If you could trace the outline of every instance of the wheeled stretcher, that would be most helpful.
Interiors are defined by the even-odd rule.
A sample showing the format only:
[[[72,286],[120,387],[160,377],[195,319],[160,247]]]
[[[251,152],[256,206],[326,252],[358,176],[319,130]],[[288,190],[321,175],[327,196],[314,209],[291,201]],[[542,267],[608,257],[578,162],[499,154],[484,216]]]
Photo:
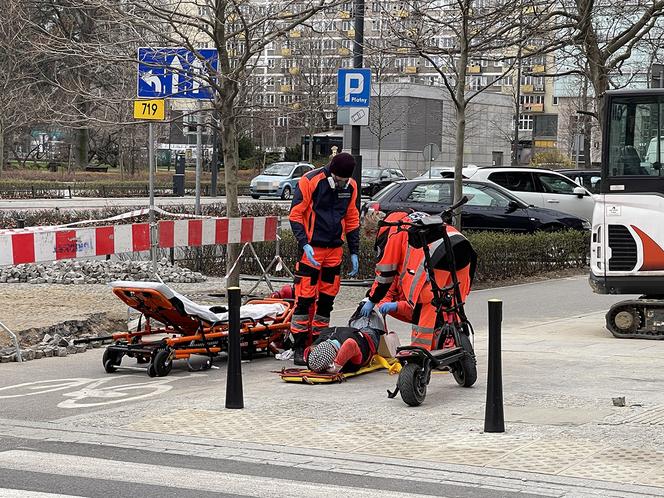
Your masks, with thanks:
[[[81,343],[110,340],[114,342],[105,349],[102,361],[106,372],[111,373],[120,367],[123,356],[135,358],[138,363],[147,364],[148,376],[166,376],[171,370],[174,360],[189,359],[193,355],[202,355],[208,358],[203,368],[209,368],[212,363],[212,358],[227,350],[228,330],[228,310],[222,306],[204,306],[196,303],[161,283],[116,281],[110,284],[114,294],[129,306],[142,314],[136,331],[121,332],[104,337],[81,339],[74,342]],[[243,355],[250,359],[256,354],[268,354],[274,351],[275,345],[280,345],[289,332],[294,302],[283,299],[267,298],[250,300],[240,308],[241,326],[241,347]]]

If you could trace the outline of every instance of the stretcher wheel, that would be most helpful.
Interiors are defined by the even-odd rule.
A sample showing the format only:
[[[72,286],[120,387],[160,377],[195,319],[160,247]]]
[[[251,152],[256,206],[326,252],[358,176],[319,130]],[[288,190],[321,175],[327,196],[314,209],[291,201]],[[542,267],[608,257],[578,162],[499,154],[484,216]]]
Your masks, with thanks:
[[[150,369],[152,369],[157,377],[162,377],[166,376],[171,372],[173,361],[172,363],[171,352],[169,349],[161,349],[154,354],[152,362],[148,368],[148,375],[150,375]]]
[[[460,342],[459,346],[467,353],[461,360],[452,365],[453,375],[458,384],[463,387],[471,387],[477,381],[477,372],[476,361],[473,348],[469,336],[463,333],[459,333]]]
[[[117,368],[116,367],[120,365],[122,358],[123,354],[105,349],[103,354],[102,361],[104,368],[107,373],[112,373],[116,372]]]
[[[410,406],[420,406],[426,397],[427,385],[424,369],[415,363],[407,363],[400,371],[397,384],[403,401]]]

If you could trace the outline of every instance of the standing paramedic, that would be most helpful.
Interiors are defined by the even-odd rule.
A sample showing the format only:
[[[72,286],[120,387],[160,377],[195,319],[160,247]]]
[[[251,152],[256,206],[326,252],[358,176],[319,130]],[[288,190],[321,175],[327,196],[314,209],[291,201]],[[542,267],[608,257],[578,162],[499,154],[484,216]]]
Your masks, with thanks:
[[[349,276],[355,276],[359,269],[359,212],[356,205],[358,190],[356,182],[351,178],[355,165],[354,157],[346,152],[334,155],[329,165],[309,172],[300,179],[294,194],[289,217],[292,230],[302,254],[295,271],[295,291],[296,305],[290,328],[294,338],[294,361],[296,365],[305,365],[304,352],[310,332],[316,336],[329,325],[335,297],[339,291],[344,235],[348,243],[352,266]],[[310,308],[315,303],[314,317],[310,319]]]

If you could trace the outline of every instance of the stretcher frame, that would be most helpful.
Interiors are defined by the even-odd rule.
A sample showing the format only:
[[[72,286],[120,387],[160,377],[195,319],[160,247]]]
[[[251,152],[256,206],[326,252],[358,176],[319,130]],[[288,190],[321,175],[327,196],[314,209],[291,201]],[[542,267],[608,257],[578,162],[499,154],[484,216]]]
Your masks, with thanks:
[[[126,286],[113,287],[113,293],[129,306],[141,313],[137,330],[117,333],[104,337],[80,339],[74,343],[86,343],[109,340],[114,341],[106,348],[102,361],[105,369],[109,374],[122,367],[120,363],[124,356],[136,358],[139,363],[148,363],[147,372],[150,377],[169,375],[173,360],[188,359],[193,355],[203,355],[209,357],[204,368],[209,368],[214,357],[228,350],[228,320],[209,321],[185,312],[184,307],[179,307],[176,300],[170,300],[157,289]],[[290,332],[290,324],[295,302],[286,299],[267,298],[250,300],[245,304],[282,304],[286,309],[280,314],[271,318],[266,317],[258,320],[241,316],[241,349],[245,358],[252,359],[256,353],[270,354],[272,342],[280,341]],[[164,326],[154,326],[153,321],[160,322]],[[158,335],[164,335],[161,339],[154,338]],[[143,328],[141,322],[144,317],[145,321]]]

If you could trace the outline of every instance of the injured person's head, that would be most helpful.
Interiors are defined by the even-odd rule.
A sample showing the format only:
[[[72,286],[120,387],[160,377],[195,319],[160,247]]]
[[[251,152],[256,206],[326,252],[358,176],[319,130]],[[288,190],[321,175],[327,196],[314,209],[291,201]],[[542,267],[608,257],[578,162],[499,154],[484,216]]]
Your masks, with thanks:
[[[318,373],[325,372],[332,367],[338,351],[338,342],[333,340],[326,340],[314,346],[313,346],[309,352],[307,360],[308,366],[310,370]]]

